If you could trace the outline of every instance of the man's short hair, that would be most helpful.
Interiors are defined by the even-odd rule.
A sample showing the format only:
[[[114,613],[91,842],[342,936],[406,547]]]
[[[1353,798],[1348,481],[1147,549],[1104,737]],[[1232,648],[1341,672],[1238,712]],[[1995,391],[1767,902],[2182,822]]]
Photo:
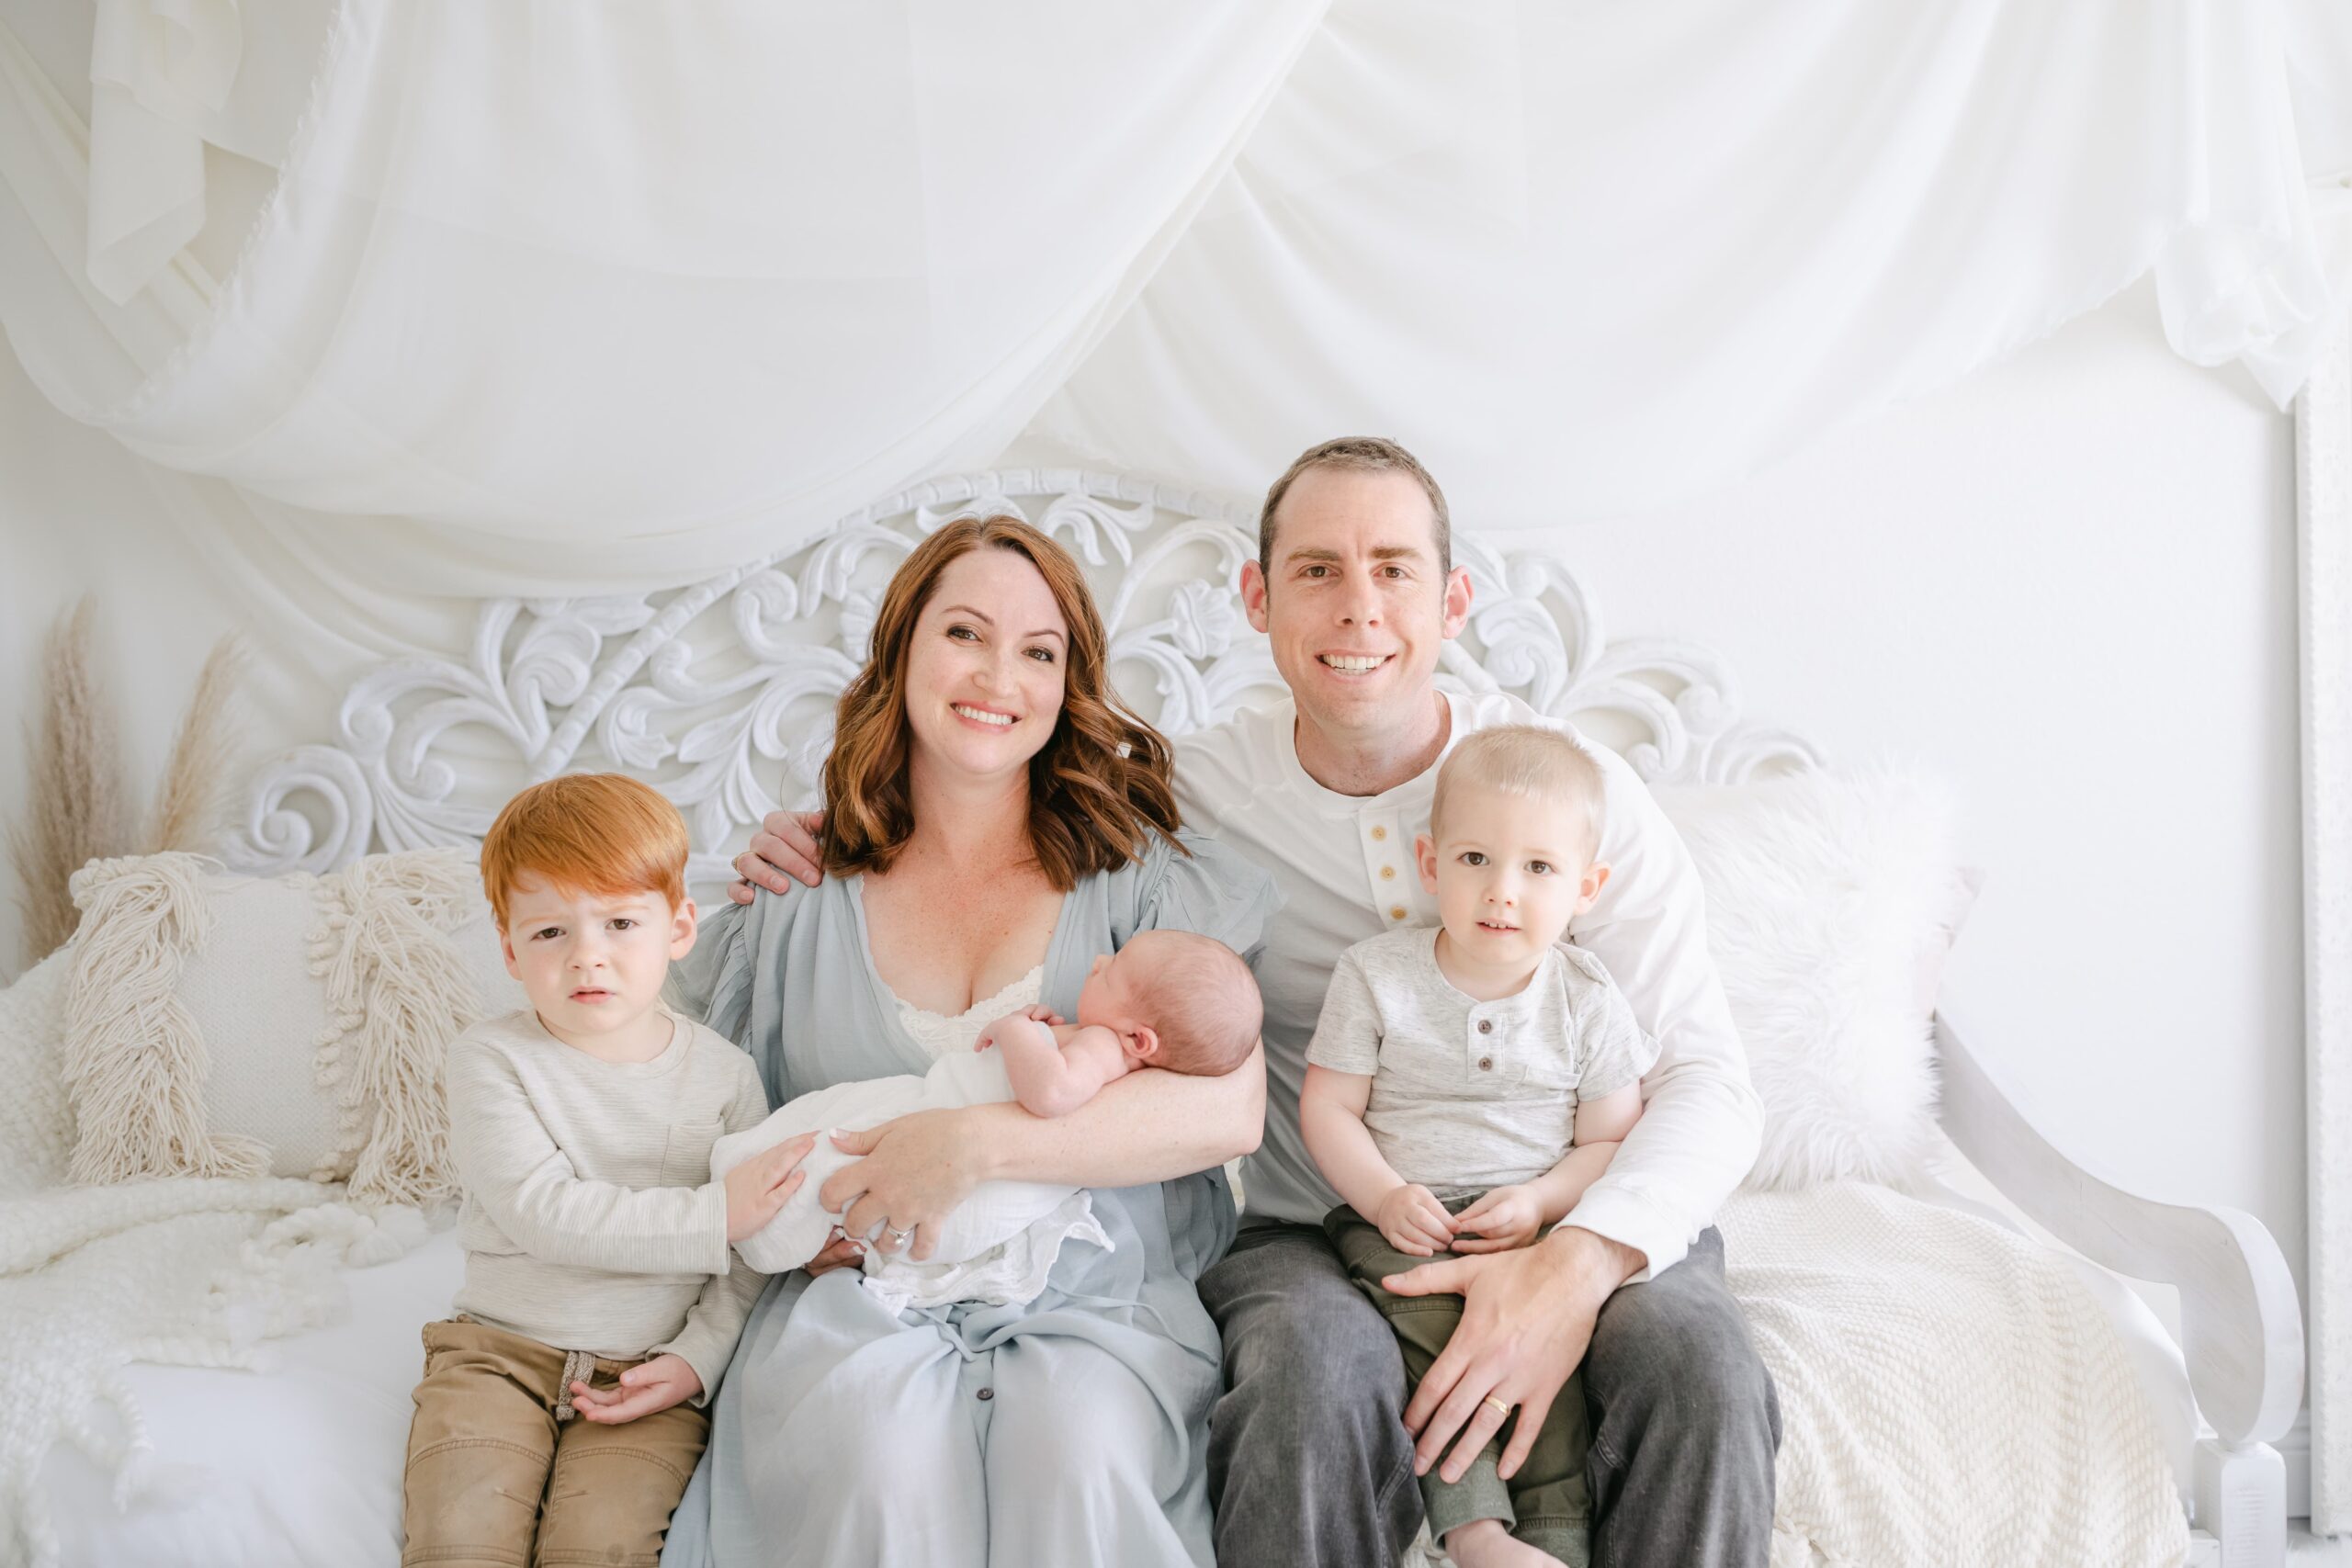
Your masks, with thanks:
[[[1597,854],[1603,827],[1605,779],[1599,762],[1579,742],[1561,731],[1535,725],[1501,725],[1479,730],[1456,742],[1441,767],[1434,785],[1430,822],[1432,840],[1440,838],[1451,792],[1463,787],[1482,787],[1518,795],[1542,795],[1577,813],[1589,835],[1585,847],[1588,855]]]
[[[531,873],[561,888],[609,897],[650,891],[661,893],[674,912],[686,897],[684,876],[690,846],[686,826],[671,800],[640,781],[614,773],[560,775],[526,788],[507,802],[483,839],[480,862],[484,886],[499,929],[507,930],[510,897],[520,876]]]
[[[1396,442],[1382,436],[1350,436],[1325,441],[1303,452],[1268,490],[1259,519],[1259,558],[1261,571],[1271,577],[1276,512],[1283,498],[1301,473],[1316,468],[1403,472],[1413,478],[1423,489],[1433,513],[1433,536],[1442,573],[1451,572],[1450,513],[1441,488],[1421,463]]]

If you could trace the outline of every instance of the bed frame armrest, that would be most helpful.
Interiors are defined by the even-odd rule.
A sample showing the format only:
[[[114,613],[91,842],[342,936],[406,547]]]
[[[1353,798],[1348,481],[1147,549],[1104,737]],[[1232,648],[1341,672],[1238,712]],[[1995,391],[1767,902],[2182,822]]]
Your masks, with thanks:
[[[2028,1216],[2092,1261],[2123,1275],[2178,1288],[2186,1364],[2200,1413],[2228,1447],[2272,1443],[2290,1430],[2301,1404],[2304,1372],[2304,1345],[2300,1306],[2290,1274],[2278,1244],[2258,1220],[2235,1208],[2179,1206],[2142,1197],[2098,1178],[2062,1153],[1966,1044],[1949,1017],[1939,1010],[1933,1023],[1941,1072],[1941,1122],[1948,1134],[1972,1164]]]

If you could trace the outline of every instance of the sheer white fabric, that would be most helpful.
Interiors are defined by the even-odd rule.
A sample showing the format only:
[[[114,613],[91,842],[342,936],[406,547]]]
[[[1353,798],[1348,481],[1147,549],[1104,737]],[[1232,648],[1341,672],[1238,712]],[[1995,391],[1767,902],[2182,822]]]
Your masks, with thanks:
[[[219,502],[218,534],[256,574],[294,567],[342,595],[601,592],[688,580],[795,542],[876,495],[939,469],[983,465],[1022,430],[1120,465],[1253,491],[1308,440],[1359,428],[1404,436],[1444,474],[1464,518],[1505,525],[1623,514],[1718,483],[1861,412],[1952,380],[2154,271],[2173,346],[2200,363],[2242,362],[2282,401],[2298,385],[2352,258],[2345,157],[2345,28],[2306,0],[1808,0],[1459,7],[1417,0],[1227,0],[1143,8],[1035,0],[1017,6],[522,5],[516,0],[0,0],[0,326],[47,397]]]

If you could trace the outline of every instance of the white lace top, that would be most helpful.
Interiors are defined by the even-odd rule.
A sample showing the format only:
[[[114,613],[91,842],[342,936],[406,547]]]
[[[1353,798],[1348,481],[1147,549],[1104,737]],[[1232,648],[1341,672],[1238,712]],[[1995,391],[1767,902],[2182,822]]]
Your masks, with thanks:
[[[892,992],[900,1025],[910,1038],[934,1060],[954,1053],[969,1051],[982,1028],[1001,1017],[1038,1001],[1042,989],[1043,967],[1041,964],[992,996],[978,1001],[957,1015],[945,1015],[914,1007]]]

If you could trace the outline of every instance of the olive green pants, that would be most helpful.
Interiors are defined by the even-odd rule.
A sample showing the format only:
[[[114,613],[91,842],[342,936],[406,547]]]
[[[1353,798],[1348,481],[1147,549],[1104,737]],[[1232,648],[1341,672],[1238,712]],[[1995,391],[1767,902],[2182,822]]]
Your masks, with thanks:
[[[1456,1483],[1446,1483],[1434,1467],[1419,1480],[1430,1530],[1440,1542],[1452,1529],[1484,1518],[1498,1518],[1516,1539],[1578,1568],[1589,1563],[1590,1500],[1585,1471],[1590,1436],[1580,1372],[1572,1375],[1555,1400],[1521,1467],[1508,1483],[1498,1474],[1501,1450],[1520,1417],[1512,1415]],[[1416,1389],[1462,1319],[1463,1299],[1457,1295],[1396,1296],[1381,1287],[1382,1278],[1457,1255],[1444,1251],[1426,1259],[1399,1252],[1351,1207],[1340,1206],[1326,1216],[1324,1225],[1354,1280],[1385,1318],[1400,1347],[1409,1391]],[[1449,1213],[1459,1213],[1476,1199],[1475,1195],[1446,1202]]]
[[[669,1521],[707,1439],[708,1417],[689,1401],[613,1427],[571,1415],[566,1372],[599,1390],[610,1390],[629,1362],[578,1356],[461,1317],[424,1325],[425,1375],[416,1389],[404,1483],[404,1568],[553,1568],[566,1564],[655,1568]]]

